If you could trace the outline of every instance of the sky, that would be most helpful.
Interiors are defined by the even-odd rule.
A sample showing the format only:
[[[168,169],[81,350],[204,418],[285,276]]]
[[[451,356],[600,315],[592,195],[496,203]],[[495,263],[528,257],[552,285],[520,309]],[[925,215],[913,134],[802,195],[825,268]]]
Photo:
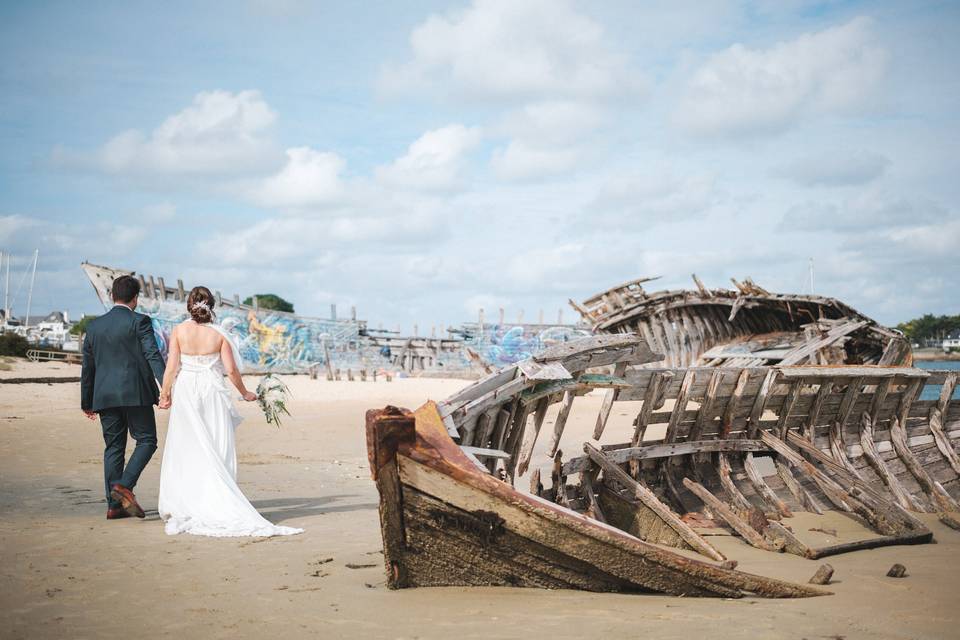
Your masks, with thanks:
[[[692,272],[714,288],[748,276],[770,291],[830,295],[889,325],[926,313],[960,314],[960,2],[746,2],[499,0],[347,3],[255,0],[246,2],[7,2],[0,4],[0,249],[12,253],[11,284],[15,316],[26,308],[24,273],[34,248],[40,249],[33,312],[67,309],[74,317],[103,310],[79,266],[85,260],[240,295],[273,292],[293,302],[300,314],[327,316],[332,303],[386,328],[447,327],[504,308],[507,320],[575,319],[566,299],[580,299],[635,277],[663,276],[649,289],[693,287]]]

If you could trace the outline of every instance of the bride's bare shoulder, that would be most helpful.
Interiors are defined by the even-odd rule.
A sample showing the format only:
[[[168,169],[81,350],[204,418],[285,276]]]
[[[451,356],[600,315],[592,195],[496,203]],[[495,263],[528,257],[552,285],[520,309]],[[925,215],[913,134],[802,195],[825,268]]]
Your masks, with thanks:
[[[182,333],[191,329],[195,325],[192,321],[188,319],[174,326],[173,332],[178,333]]]

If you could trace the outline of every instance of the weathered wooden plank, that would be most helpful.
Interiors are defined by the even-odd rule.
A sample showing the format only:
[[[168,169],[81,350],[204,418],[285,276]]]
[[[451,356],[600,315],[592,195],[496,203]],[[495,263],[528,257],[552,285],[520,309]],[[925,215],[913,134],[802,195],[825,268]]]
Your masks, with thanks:
[[[799,394],[804,383],[804,379],[800,378],[788,384],[788,389],[787,396],[780,410],[777,427],[777,432],[781,439],[785,438],[788,428],[788,419],[796,404]]]
[[[941,511],[960,511],[960,506],[940,484],[932,479],[909,446],[906,432],[900,420],[896,419],[890,427],[890,439],[897,456],[911,474],[934,505]]]
[[[599,472],[599,468],[594,465],[593,467],[584,471],[580,476],[581,490],[587,500],[589,505],[588,510],[588,515],[601,522],[606,523],[607,521],[598,501],[594,487],[594,483]]]
[[[564,360],[588,352],[603,349],[621,349],[628,348],[643,344],[643,340],[635,335],[631,334],[601,334],[577,340],[555,344],[533,357],[535,361],[542,363],[559,360]]]
[[[851,379],[841,401],[836,420],[831,424],[830,439],[830,449],[836,461],[858,478],[863,478],[847,456],[845,445],[842,435],[845,425],[848,420],[857,399],[861,392],[863,377],[856,377]]]
[[[833,382],[832,378],[821,379],[817,393],[804,421],[804,425],[803,434],[807,439],[812,440],[825,400],[832,390]]]
[[[776,457],[775,464],[777,472],[784,484],[798,502],[808,511],[822,515],[822,511],[818,503],[813,497],[797,480],[790,469],[788,465],[784,463],[780,456]]]
[[[830,346],[848,335],[870,324],[865,320],[849,320],[843,324],[831,329],[825,337],[810,341],[797,348],[783,358],[780,364],[783,366],[795,365],[801,363],[809,357],[815,354],[821,349]]]
[[[751,452],[747,452],[744,457],[743,463],[747,476],[757,493],[776,511],[783,517],[792,517],[792,513],[787,506],[766,483],[756,466]]]
[[[538,436],[541,427],[550,403],[548,395],[539,400],[532,423],[527,425],[523,438],[523,442],[520,451],[517,468],[518,473],[522,476],[527,470]]]
[[[769,369],[755,398],[751,412],[747,434],[748,438],[755,439],[759,430],[759,422],[764,412],[769,394],[775,380],[778,375],[778,370],[774,369]]]
[[[860,440],[864,455],[877,474],[893,494],[899,504],[905,509],[910,509],[922,512],[922,508],[902,485],[897,477],[889,469],[877,450],[873,434],[873,421],[868,414],[864,413],[861,420],[861,436]]]
[[[930,372],[910,367],[884,367],[873,365],[836,365],[814,366],[805,366],[794,366],[781,368],[780,373],[783,378],[808,378],[812,381],[818,378],[902,378],[929,378]]]
[[[502,450],[471,446],[461,445],[461,449],[479,458],[487,458],[510,459],[510,454]]]
[[[636,498],[653,511],[665,522],[681,536],[692,549],[717,561],[724,561],[724,556],[695,532],[653,494],[646,486],[630,477],[626,472],[613,462],[602,452],[594,447],[589,443],[584,443],[584,451],[603,471],[606,478],[616,482],[632,492]]]
[[[564,392],[563,396],[555,423],[548,448],[548,457],[552,458],[556,452],[569,416],[575,396],[573,392],[568,390]]]
[[[593,434],[593,438],[598,441],[601,437],[604,429],[609,418],[610,412],[619,392],[618,388],[610,388],[605,393],[597,419]],[[616,364],[613,374],[614,378],[622,378],[626,371],[627,363],[621,362]]]
[[[941,389],[939,400],[936,407],[930,413],[929,424],[936,446],[955,473],[960,474],[960,459],[949,438],[944,431],[943,426],[947,420],[950,408],[950,402],[957,383],[957,373],[950,373],[946,377]]]
[[[737,381],[724,409],[722,420],[722,425],[720,431],[720,437],[724,438],[728,437],[732,429],[735,415],[739,407],[741,400],[750,378],[751,370],[746,368],[741,370],[737,377]]]
[[[740,511],[747,512],[754,508],[752,504],[744,495],[736,485],[732,478],[732,468],[725,452],[719,452],[717,458],[717,469],[721,484],[727,494],[732,504]]]
[[[689,368],[685,374],[670,417],[666,431],[665,442],[670,443],[677,437],[677,430],[681,417],[686,409],[689,391],[695,379],[696,375],[695,370]]]
[[[727,452],[756,452],[769,451],[769,447],[758,440],[734,439],[712,440],[689,441],[659,444],[654,444],[638,447],[629,446],[615,449],[604,449],[604,453],[616,464],[624,464],[629,462],[682,456],[698,453]],[[578,457],[570,459],[566,464],[564,471],[567,474],[577,473],[588,467],[588,457]]]
[[[697,413],[696,423],[690,431],[687,437],[691,440],[698,440],[705,429],[714,416],[717,399],[718,390],[723,379],[724,373],[723,369],[718,369],[711,373],[700,407]]]
[[[757,548],[769,551],[777,550],[771,545],[745,521],[734,513],[730,508],[700,484],[684,477],[683,484],[698,497],[715,513],[719,516],[750,545]]]

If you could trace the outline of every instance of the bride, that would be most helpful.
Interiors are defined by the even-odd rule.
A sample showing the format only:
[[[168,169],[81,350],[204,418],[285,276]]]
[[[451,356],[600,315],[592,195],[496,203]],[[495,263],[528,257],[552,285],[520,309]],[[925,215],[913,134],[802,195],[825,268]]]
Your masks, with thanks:
[[[239,352],[227,333],[217,325],[212,324],[214,299],[208,288],[200,286],[191,290],[186,306],[191,318],[175,327],[169,341],[169,354],[160,397],[160,408],[171,407],[168,428],[162,461],[158,509],[168,535],[186,533],[218,537],[291,535],[301,533],[302,529],[274,525],[261,516],[242,493],[236,482],[237,467],[234,431],[241,419],[233,405],[223,374],[227,375],[245,401],[255,401],[257,396],[246,389],[239,371],[241,362]]]

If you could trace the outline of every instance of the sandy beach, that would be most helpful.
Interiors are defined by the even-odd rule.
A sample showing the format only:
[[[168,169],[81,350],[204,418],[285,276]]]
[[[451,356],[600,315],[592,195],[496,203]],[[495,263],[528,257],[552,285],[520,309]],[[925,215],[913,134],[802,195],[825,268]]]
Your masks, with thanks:
[[[423,638],[649,637],[664,638],[960,638],[960,615],[953,608],[960,585],[960,533],[947,529],[933,517],[921,516],[935,534],[936,544],[862,551],[826,559],[836,570],[832,596],[800,600],[704,599],[494,588],[447,588],[392,591],[385,588],[375,489],[367,469],[363,425],[364,411],[389,404],[414,408],[430,398],[441,399],[468,383],[462,380],[396,379],[391,382],[333,382],[290,376],[293,416],[279,429],[264,424],[256,404],[241,405],[246,421],[238,428],[239,483],[256,507],[274,522],[306,529],[301,536],[267,539],[216,539],[166,536],[155,510],[167,412],[157,411],[161,449],[147,468],[136,491],[149,516],[144,520],[105,521],[102,491],[102,441],[99,424],[86,420],[79,410],[79,384],[0,384],[0,629],[4,638],[262,638],[266,637]],[[743,570],[805,583],[822,562],[759,551],[728,535],[711,538]],[[562,444],[575,451],[586,438],[601,397],[591,396],[576,405]],[[78,365],[18,363],[0,377],[78,377]],[[908,567],[906,579],[888,579],[884,574],[895,561]],[[628,425],[629,415],[614,416],[609,431]],[[841,531],[851,521],[831,513]],[[792,524],[806,533],[801,513]],[[541,449],[533,459],[547,466]]]

